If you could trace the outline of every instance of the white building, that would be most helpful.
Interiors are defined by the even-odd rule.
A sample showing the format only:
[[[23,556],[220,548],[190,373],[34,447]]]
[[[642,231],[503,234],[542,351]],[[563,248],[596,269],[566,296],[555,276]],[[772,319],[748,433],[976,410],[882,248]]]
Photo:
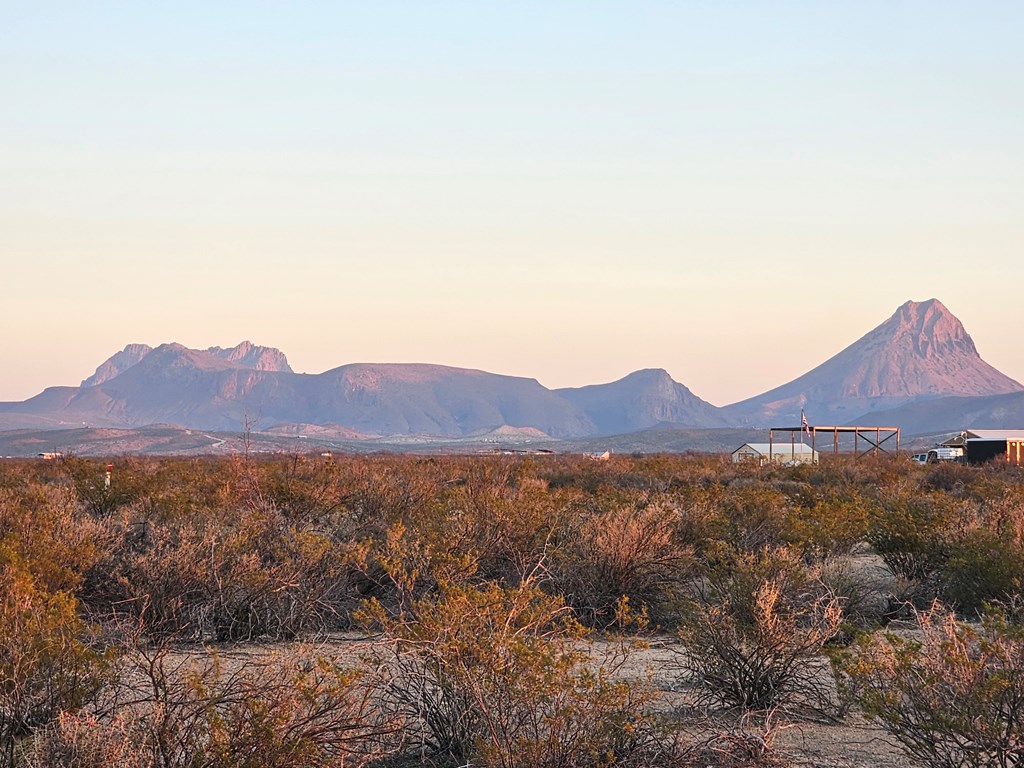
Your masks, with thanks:
[[[734,462],[744,462],[751,461],[763,465],[770,461],[781,464],[794,463],[818,463],[818,452],[802,442],[797,443],[776,442],[772,444],[766,443],[746,443],[733,451],[732,456]]]

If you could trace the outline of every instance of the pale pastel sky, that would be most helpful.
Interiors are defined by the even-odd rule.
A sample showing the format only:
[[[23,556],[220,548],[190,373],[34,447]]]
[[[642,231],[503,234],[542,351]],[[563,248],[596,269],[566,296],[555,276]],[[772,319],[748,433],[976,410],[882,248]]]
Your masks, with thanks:
[[[660,367],[718,406],[756,394],[806,372],[884,320],[905,300],[938,297],[963,321],[986,361],[1024,381],[1020,310],[1024,270],[1024,2],[604,2],[598,0],[499,2],[63,2],[0,2],[0,400],[25,399],[49,385],[77,383],[128,342],[231,346],[244,339],[281,348],[297,371],[316,372],[356,361],[429,362],[535,377],[550,387],[606,382],[643,367]]]

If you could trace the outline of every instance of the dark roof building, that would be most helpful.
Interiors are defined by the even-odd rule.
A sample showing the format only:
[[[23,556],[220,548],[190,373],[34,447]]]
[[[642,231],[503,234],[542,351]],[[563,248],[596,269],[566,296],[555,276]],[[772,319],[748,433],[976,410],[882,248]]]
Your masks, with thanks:
[[[968,429],[942,443],[942,446],[964,448],[966,463],[977,464],[993,461],[1001,461],[1018,465],[1024,465],[1024,429]]]

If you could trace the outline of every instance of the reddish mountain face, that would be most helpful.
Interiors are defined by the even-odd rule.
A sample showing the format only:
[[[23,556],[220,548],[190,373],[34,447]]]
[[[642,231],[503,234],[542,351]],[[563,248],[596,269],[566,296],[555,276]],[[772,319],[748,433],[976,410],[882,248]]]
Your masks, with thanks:
[[[1024,387],[983,361],[961,322],[937,299],[919,303],[910,301],[899,307],[889,319],[829,360],[795,380],[756,397],[726,407],[727,414],[739,423],[767,426],[769,422],[799,423],[801,407],[813,423],[841,423],[876,410],[892,408],[909,402],[948,396],[986,396],[1022,391]]]

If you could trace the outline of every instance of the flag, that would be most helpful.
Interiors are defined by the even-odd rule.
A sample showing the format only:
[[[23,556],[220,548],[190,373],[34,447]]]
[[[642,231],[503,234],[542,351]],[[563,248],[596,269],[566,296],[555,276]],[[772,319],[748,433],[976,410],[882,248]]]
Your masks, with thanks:
[[[804,431],[809,438],[810,435],[810,427],[803,409],[801,409],[801,425]]]

